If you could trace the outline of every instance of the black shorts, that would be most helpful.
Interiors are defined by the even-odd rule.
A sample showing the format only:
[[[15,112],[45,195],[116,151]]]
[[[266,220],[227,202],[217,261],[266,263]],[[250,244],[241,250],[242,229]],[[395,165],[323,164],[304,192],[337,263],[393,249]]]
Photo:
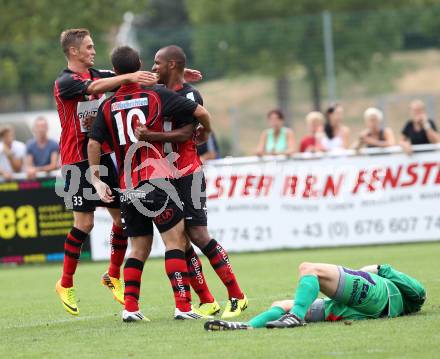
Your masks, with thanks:
[[[92,184],[87,180],[86,175],[89,166],[87,160],[77,163],[63,166],[62,172],[64,179],[64,195],[63,193],[66,208],[79,212],[93,212],[98,207],[119,208],[120,206],[118,188],[118,178],[116,169],[110,154],[105,154],[101,156],[100,165],[106,167],[108,171],[107,175],[105,176],[101,173],[101,178],[111,189],[115,198],[114,202],[108,203],[101,201]]]
[[[173,181],[181,200],[183,203],[183,208],[185,224],[187,226],[207,226],[206,187],[206,180],[203,171],[197,171],[192,174],[181,177]]]
[[[172,228],[183,219],[183,212],[180,200],[173,195],[170,197],[166,190],[157,187],[157,181],[162,183],[166,182],[167,186],[171,186],[171,182],[161,179],[159,180],[144,181],[134,190],[126,190],[120,196],[122,218],[124,225],[124,234],[131,237],[149,235],[153,235],[153,221],[160,233],[165,232]]]

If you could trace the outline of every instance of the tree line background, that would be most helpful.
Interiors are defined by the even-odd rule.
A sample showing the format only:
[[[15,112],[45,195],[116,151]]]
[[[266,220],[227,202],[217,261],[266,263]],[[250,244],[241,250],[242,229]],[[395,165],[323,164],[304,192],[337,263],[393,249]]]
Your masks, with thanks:
[[[381,80],[386,80],[390,72],[390,57],[394,52],[440,47],[440,4],[434,0],[372,0],[363,2],[354,0],[279,0],[275,1],[263,0],[126,0],[121,2],[72,0],[51,1],[47,0],[0,0],[0,112],[55,108],[52,97],[53,83],[57,75],[64,67],[66,62],[59,44],[59,34],[63,29],[73,27],[86,27],[91,30],[97,48],[96,67],[110,68],[108,55],[115,42],[115,37],[123,21],[123,14],[128,11],[135,13],[133,30],[147,70],[158,48],[173,42],[183,47],[187,53],[190,66],[201,70],[206,80],[235,79],[245,75],[264,76],[271,80],[266,84],[272,88],[277,105],[289,114],[292,98],[301,98],[306,92],[314,109],[321,109],[325,103],[326,92],[322,12],[329,11],[332,15],[332,28],[335,70],[338,80],[337,96],[345,91],[343,78],[350,78],[350,87],[372,76],[371,69],[375,69],[375,76],[379,76],[377,69],[388,69]],[[293,73],[301,73],[304,79],[299,88],[291,83]],[[377,84],[371,91],[381,91]]]

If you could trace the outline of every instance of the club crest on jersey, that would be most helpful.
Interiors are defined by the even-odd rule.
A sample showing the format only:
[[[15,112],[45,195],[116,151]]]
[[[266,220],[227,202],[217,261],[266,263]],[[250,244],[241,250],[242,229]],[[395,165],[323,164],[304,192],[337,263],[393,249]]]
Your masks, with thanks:
[[[111,104],[111,110],[112,112],[119,111],[136,107],[148,106],[148,98],[146,97],[144,98],[140,98],[122,101],[116,102]]]

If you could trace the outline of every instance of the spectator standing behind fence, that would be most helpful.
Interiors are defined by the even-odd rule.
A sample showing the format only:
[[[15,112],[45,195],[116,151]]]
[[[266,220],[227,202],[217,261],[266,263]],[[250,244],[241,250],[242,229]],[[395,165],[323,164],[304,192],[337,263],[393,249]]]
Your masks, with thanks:
[[[48,138],[48,124],[45,117],[38,117],[35,121],[33,127],[34,138],[29,140],[26,145],[26,170],[28,178],[34,178],[37,172],[45,171],[47,172],[55,170],[59,167],[59,147],[57,142]]]
[[[200,144],[197,146],[197,150],[198,154],[200,157],[201,162],[204,163],[209,160],[216,159],[220,158],[219,148],[218,145],[214,132],[211,132],[211,133],[207,141],[207,142]]]
[[[284,116],[282,112],[278,110],[272,110],[268,113],[267,117],[270,127],[262,132],[256,152],[258,156],[267,155],[278,155],[282,154],[286,155],[290,155],[294,153],[294,149],[295,143],[293,131],[289,128],[285,126]]]
[[[433,120],[428,118],[424,102],[420,100],[413,100],[410,104],[410,111],[411,119],[407,121],[402,131],[402,138],[400,143],[403,150],[407,153],[412,153],[412,145],[429,144],[434,144],[440,142],[440,137],[435,124]]]
[[[300,145],[300,152],[324,152],[323,141],[325,137],[324,128],[324,117],[322,113],[317,111],[312,111],[305,118],[307,125],[308,130],[308,134],[304,136],[301,140]]]
[[[344,114],[344,110],[341,104],[336,104],[329,107],[326,112],[326,122],[324,128],[326,136],[323,140],[323,146],[326,151],[332,151],[344,149],[348,149],[350,144],[349,141],[350,131],[348,127],[343,124]]]
[[[367,109],[364,113],[364,120],[366,125],[366,129],[361,132],[358,140],[354,147],[358,149],[365,147],[383,147],[381,148],[392,146],[395,144],[395,139],[394,134],[391,128],[385,127],[383,125],[383,113],[379,109],[371,107]]]
[[[26,152],[26,148],[25,144],[19,141],[15,140],[15,132],[12,126],[5,126],[0,129],[0,175],[6,179],[11,179],[14,173],[21,172],[23,168],[23,164]]]

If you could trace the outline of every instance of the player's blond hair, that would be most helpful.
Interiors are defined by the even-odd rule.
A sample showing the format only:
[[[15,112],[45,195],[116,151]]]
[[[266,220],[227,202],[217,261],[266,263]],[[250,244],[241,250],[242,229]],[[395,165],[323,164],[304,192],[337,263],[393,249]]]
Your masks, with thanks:
[[[86,36],[90,36],[90,32],[88,29],[84,28],[79,28],[77,29],[67,29],[62,32],[60,36],[60,43],[64,53],[67,57],[69,54],[69,49],[73,46],[78,48],[83,40]]]

